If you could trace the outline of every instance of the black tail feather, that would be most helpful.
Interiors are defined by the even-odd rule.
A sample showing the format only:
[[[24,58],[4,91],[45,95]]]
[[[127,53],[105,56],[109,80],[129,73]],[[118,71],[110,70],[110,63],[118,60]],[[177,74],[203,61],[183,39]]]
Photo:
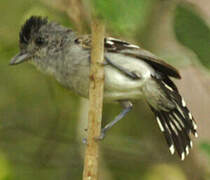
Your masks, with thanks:
[[[166,108],[160,109],[156,107],[154,107],[150,103],[150,108],[154,113],[159,126],[165,137],[171,153],[173,154],[175,150],[176,150],[182,161],[189,153],[189,149],[192,148],[192,142],[190,138],[190,131],[196,138],[197,136],[197,126],[194,119],[192,115],[188,109],[185,102],[178,92],[178,90],[175,85],[169,78],[165,77],[165,79],[155,79],[160,86],[168,100],[173,103],[174,103],[174,108],[166,110]]]
[[[169,149],[172,155],[173,153],[174,155],[174,151],[175,152],[173,139],[171,135],[171,132],[168,127],[166,123],[165,124],[165,120],[161,113],[157,111],[150,105],[149,105],[151,109],[154,113],[156,117],[156,119],[160,129],[163,133],[165,137],[167,143],[169,147]]]

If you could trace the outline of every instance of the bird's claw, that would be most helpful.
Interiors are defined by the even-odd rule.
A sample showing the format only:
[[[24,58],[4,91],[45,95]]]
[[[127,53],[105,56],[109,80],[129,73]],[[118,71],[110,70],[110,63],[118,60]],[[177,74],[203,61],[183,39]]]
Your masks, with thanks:
[[[102,130],[100,136],[96,137],[95,140],[100,141],[104,139],[105,135],[105,131]]]
[[[106,131],[102,130],[100,136],[93,138],[97,141],[100,141],[104,139],[105,137],[105,132]],[[87,138],[83,138],[82,141],[83,144],[87,145],[88,143],[87,142]]]

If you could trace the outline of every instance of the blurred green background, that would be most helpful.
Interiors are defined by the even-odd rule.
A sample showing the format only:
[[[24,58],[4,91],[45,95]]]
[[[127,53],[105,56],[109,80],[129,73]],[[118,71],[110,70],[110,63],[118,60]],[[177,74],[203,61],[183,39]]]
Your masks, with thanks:
[[[100,180],[131,180],[135,179],[148,180],[210,180],[210,115],[209,111],[210,103],[210,77],[209,73],[210,65],[210,0],[131,0],[127,1],[123,0],[41,0],[0,0],[0,7],[0,144],[0,180],[49,180],[77,180],[82,179],[84,145],[81,140],[86,136],[88,102],[63,88],[52,78],[42,74],[29,64],[12,67],[8,65],[10,60],[18,51],[19,29],[26,19],[32,15],[48,16],[52,20],[69,27],[82,33],[90,33],[90,2],[99,16],[105,20],[107,34],[136,43],[160,56],[180,70],[182,77],[182,81],[176,81],[198,123],[199,138],[194,141],[194,148],[184,162],[180,161],[177,155],[171,156],[166,145],[165,140],[160,132],[152,114],[144,102],[138,102],[131,113],[115,127],[111,131],[101,144],[100,175]],[[103,122],[104,124],[111,120],[121,110],[118,105],[104,105]]]

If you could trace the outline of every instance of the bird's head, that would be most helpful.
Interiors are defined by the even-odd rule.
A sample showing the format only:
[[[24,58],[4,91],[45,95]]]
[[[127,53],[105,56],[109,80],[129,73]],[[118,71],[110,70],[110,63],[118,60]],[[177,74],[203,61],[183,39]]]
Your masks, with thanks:
[[[38,16],[33,16],[26,20],[26,21],[22,27],[19,34],[19,43],[20,51],[16,56],[12,58],[10,64],[13,65],[19,64],[26,61],[30,61],[36,65],[40,66],[46,66],[49,60],[53,56],[55,56],[62,52],[62,50],[65,46],[67,41],[72,38],[68,35],[73,33],[71,29],[66,28],[62,26],[52,22],[52,23],[48,22],[47,18],[43,18]]]

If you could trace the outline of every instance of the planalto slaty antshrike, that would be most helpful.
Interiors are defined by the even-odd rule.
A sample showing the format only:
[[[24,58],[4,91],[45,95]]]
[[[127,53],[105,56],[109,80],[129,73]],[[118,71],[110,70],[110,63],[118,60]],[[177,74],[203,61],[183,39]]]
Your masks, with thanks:
[[[154,114],[160,129],[164,135],[170,151],[173,155],[176,150],[181,159],[184,160],[185,156],[189,154],[189,149],[192,148],[192,142],[190,138],[190,133],[197,137],[197,126],[193,117],[187,107],[176,86],[170,78],[181,78],[179,73],[175,68],[163,61],[158,57],[136,45],[114,38],[106,37],[104,40],[104,57],[105,61],[104,66],[105,73],[104,102],[119,102],[123,108],[122,112],[112,121],[105,126],[102,130],[99,139],[103,139],[107,130],[109,129],[127,114],[132,108],[134,102],[144,98]],[[19,40],[20,52],[11,60],[10,64],[15,65],[26,61],[30,62],[43,72],[54,76],[57,81],[65,87],[75,92],[80,96],[88,98],[90,57],[91,47],[91,35],[86,35],[80,36],[72,30],[53,22],[49,22],[46,18],[31,16],[21,28]]]

